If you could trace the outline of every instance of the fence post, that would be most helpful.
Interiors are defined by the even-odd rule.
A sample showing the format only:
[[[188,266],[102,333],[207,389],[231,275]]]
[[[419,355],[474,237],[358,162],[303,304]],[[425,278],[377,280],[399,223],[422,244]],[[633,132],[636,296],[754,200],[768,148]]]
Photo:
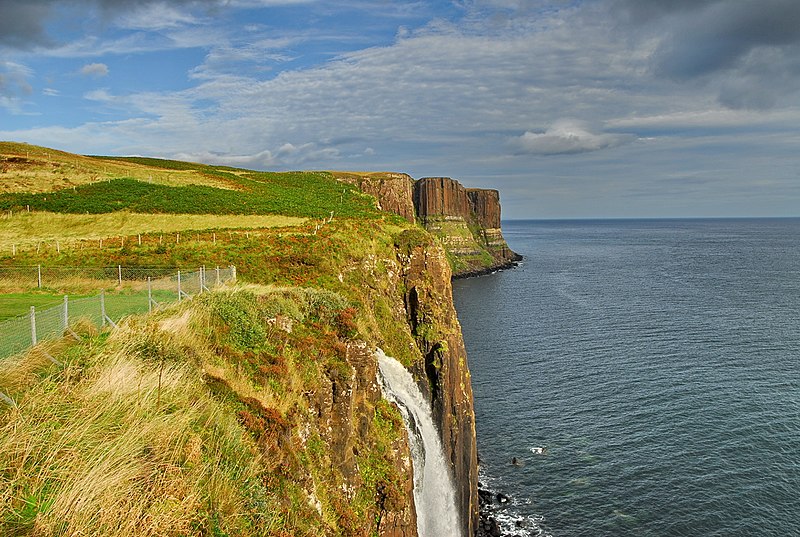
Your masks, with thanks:
[[[63,331],[66,331],[69,327],[69,314],[68,299],[68,295],[64,295],[63,308]]]
[[[106,321],[106,316],[105,301],[104,290],[101,290],[100,295],[101,317],[101,326],[105,327]]]
[[[122,276],[121,265],[118,265],[118,280],[120,287],[122,284]]]
[[[231,265],[230,268],[232,277],[232,281],[234,281],[235,282],[237,278],[237,273],[235,265]]]
[[[207,274],[206,267],[202,265],[200,275],[201,273],[201,279],[200,294],[204,291],[209,291],[209,288],[207,286]]]
[[[117,328],[117,324],[107,315],[105,305],[105,295],[104,290],[101,290],[100,298],[101,304],[102,326],[105,326],[106,323],[110,324],[113,328]]]
[[[216,268],[216,286],[218,287],[220,284],[220,269],[218,265]]]
[[[35,315],[35,307],[31,305],[30,314],[31,332],[31,336],[32,346],[35,346],[37,343],[36,324]]]
[[[38,276],[38,288],[42,288],[42,278],[41,265],[39,265],[37,266]]]
[[[181,302],[181,296],[182,292],[181,287],[181,273],[179,270],[177,273],[178,299],[178,302]]]
[[[152,306],[153,298],[152,300],[151,282],[151,278],[149,275],[147,278],[148,300],[148,311],[152,313]]]

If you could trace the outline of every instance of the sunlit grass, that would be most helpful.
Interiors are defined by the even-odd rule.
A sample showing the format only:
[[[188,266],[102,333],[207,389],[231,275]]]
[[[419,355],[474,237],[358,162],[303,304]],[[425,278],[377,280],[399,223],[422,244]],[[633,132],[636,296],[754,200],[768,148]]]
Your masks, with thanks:
[[[263,536],[358,535],[375,534],[375,488],[399,495],[411,478],[397,470],[389,449],[402,435],[402,425],[386,427],[386,418],[399,425],[399,416],[388,407],[374,408],[372,401],[359,401],[364,417],[352,450],[375,455],[359,457],[357,478],[344,475],[327,448],[334,434],[327,422],[316,417],[316,394],[329,392],[333,382],[349,383],[354,371],[345,360],[350,344],[343,338],[352,330],[347,299],[335,293],[307,288],[251,286],[244,290],[215,292],[150,315],[130,318],[110,333],[87,325],[74,327],[84,340],[66,338],[41,345],[27,353],[6,359],[0,369],[0,388],[17,406],[0,404],[0,535],[214,535]],[[342,489],[347,491],[349,501],[341,501]]]
[[[93,240],[109,237],[127,236],[149,233],[171,233],[189,230],[228,229],[249,229],[296,226],[306,222],[304,218],[275,215],[203,215],[143,214],[120,211],[112,213],[84,215],[42,212],[25,212],[0,217],[0,249],[6,252],[15,245],[19,248],[40,242],[49,242],[73,240]]]
[[[238,183],[224,177],[203,173],[202,169],[167,169],[138,162],[123,160],[111,160],[73,154],[32,145],[10,142],[0,142],[0,192],[48,192],[107,180],[118,177],[129,177],[158,184],[173,186],[200,185],[226,189],[235,189],[241,187]]]

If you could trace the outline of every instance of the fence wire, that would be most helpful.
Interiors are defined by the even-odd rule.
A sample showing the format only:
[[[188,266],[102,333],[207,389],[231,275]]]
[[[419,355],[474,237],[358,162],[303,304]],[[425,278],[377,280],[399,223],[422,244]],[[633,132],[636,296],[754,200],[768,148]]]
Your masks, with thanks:
[[[20,353],[39,342],[59,338],[67,334],[70,326],[81,319],[100,326],[110,323],[114,324],[127,315],[145,313],[161,306],[191,297],[236,279],[236,269],[232,266],[207,270],[203,268],[197,271],[177,272],[173,269],[166,275],[164,269],[132,268],[111,267],[83,269],[81,277],[92,274],[102,281],[112,279],[108,277],[112,268],[117,279],[122,274],[124,278],[147,282],[140,288],[111,294],[101,293],[90,297],[71,299],[66,295],[64,302],[56,306],[38,310],[32,307],[30,313],[0,321],[0,359]],[[3,270],[17,278],[16,269],[29,267],[5,267],[0,270],[1,279]],[[72,268],[62,268],[62,275],[71,274]],[[57,272],[51,267],[49,276]],[[154,279],[153,274],[159,275]]]
[[[117,266],[95,267],[56,267],[37,265],[27,266],[0,266],[0,283],[12,283],[23,288],[61,287],[64,282],[75,280],[96,280],[106,282],[110,285],[122,285],[127,282],[145,282],[149,278],[156,280],[175,275],[175,267],[131,267]],[[230,271],[226,267],[220,271]],[[212,269],[208,272],[217,271]]]
[[[25,315],[6,320],[0,323],[0,358],[4,358],[22,352],[31,346],[32,340],[30,317],[29,315]]]

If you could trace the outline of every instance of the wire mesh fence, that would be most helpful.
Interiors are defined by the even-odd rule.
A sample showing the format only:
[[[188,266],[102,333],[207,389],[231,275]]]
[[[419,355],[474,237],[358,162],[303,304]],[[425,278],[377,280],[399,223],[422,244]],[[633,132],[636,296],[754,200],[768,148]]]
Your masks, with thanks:
[[[149,278],[155,280],[175,275],[175,267],[125,267],[120,265],[103,267],[57,267],[37,265],[27,266],[0,266],[0,285],[15,285],[20,288],[42,288],[54,286],[63,287],[66,283],[90,280],[103,282],[110,286],[120,286],[126,283],[144,282]]]
[[[42,341],[59,338],[70,333],[70,326],[80,319],[88,320],[96,325],[116,324],[125,315],[144,313],[167,304],[186,299],[236,279],[236,267],[208,269],[202,267],[196,271],[176,271],[172,268],[167,274],[163,268],[152,273],[152,269],[114,267],[119,281],[135,278],[142,282],[140,286],[108,294],[103,291],[96,295],[83,298],[71,299],[67,294],[59,305],[40,309],[31,306],[30,312],[0,322],[0,359],[17,354]],[[99,281],[108,281],[109,267],[83,270],[82,278],[90,272],[98,276]],[[155,278],[151,275],[155,273],[160,275]]]

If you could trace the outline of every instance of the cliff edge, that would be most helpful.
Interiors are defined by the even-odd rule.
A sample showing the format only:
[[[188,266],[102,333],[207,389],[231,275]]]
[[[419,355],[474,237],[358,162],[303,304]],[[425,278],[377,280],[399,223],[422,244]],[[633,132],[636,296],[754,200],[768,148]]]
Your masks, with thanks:
[[[488,189],[466,188],[457,180],[447,177],[428,177],[417,180],[406,174],[385,172],[360,173],[356,172],[334,172],[334,176],[341,181],[358,186],[365,193],[375,197],[379,209],[397,214],[410,222],[418,221],[424,228],[439,239],[447,252],[454,278],[477,275],[512,266],[521,260],[521,256],[510,249],[502,234],[500,196],[498,190]]]

